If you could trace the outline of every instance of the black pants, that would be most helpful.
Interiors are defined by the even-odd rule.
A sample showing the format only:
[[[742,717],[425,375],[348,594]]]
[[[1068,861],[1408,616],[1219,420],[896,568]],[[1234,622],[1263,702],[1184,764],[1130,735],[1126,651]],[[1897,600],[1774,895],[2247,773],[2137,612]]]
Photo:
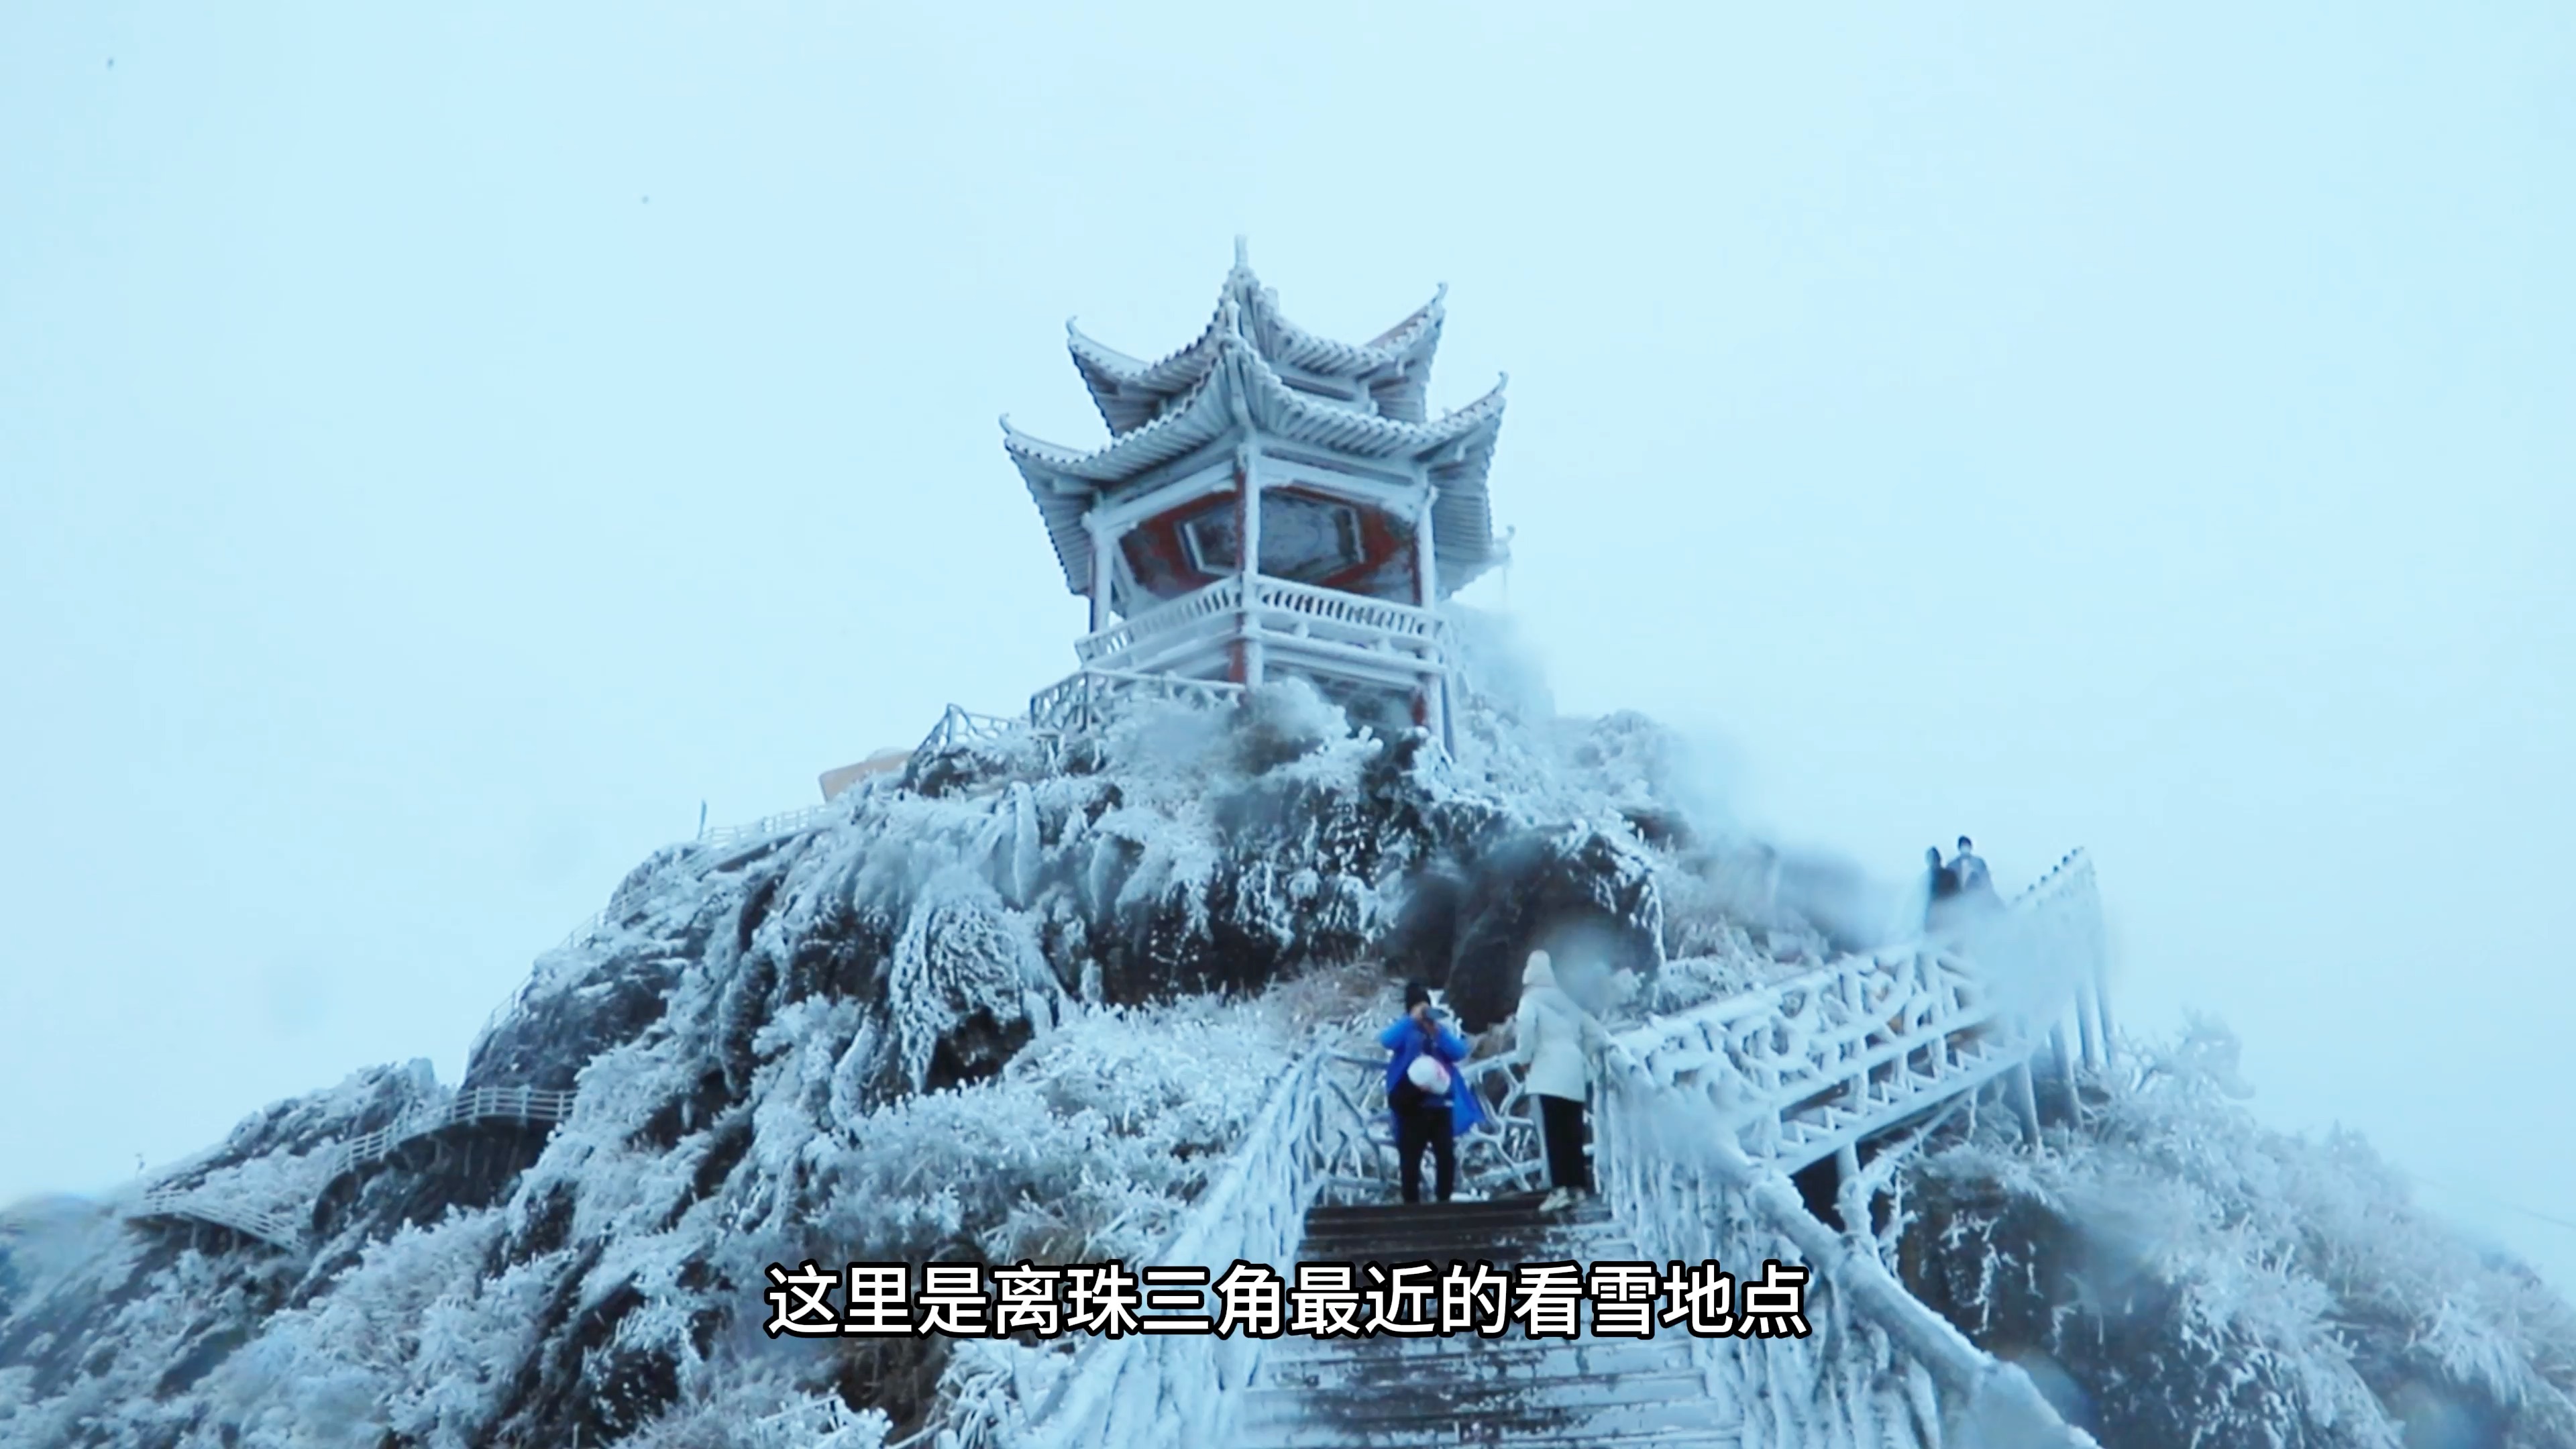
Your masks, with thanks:
[[[1540,1112],[1542,1137],[1551,1186],[1589,1192],[1592,1188],[1588,1162],[1584,1154],[1585,1105],[1582,1101],[1534,1093]]]
[[[1435,1191],[1438,1202],[1451,1201],[1455,1183],[1456,1160],[1451,1105],[1445,1098],[1395,1111],[1398,1153],[1401,1165],[1402,1200],[1406,1203],[1419,1203],[1421,1191],[1421,1156],[1426,1145],[1433,1151],[1436,1167]]]

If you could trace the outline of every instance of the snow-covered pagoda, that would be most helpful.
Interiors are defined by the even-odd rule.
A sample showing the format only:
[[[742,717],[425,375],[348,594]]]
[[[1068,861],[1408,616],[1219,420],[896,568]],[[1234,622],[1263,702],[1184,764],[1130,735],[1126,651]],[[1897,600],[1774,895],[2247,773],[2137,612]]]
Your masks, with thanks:
[[[1452,648],[1435,606],[1503,558],[1492,528],[1486,481],[1503,411],[1502,386],[1437,419],[1427,415],[1427,382],[1444,315],[1441,294],[1369,343],[1325,340],[1291,323],[1251,271],[1240,240],[1209,327],[1187,347],[1150,363],[1105,347],[1068,324],[1070,352],[1112,436],[1107,445],[1085,450],[1042,441],[1004,425],[1005,443],[1044,519],[1071,592],[1089,597],[1091,630],[1075,645],[1084,672],[1257,684],[1287,675],[1303,677],[1359,715],[1407,717],[1446,737]]]

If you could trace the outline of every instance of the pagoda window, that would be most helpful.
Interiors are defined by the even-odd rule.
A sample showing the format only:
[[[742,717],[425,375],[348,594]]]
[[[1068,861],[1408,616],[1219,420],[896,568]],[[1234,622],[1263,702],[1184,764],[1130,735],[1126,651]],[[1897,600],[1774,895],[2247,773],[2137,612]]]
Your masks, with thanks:
[[[1298,582],[1315,582],[1358,565],[1364,558],[1361,522],[1356,510],[1348,504],[1274,492],[1263,499],[1261,574]],[[1240,522],[1230,500],[1205,509],[1185,521],[1179,530],[1193,569],[1210,576],[1238,572],[1241,562]]]

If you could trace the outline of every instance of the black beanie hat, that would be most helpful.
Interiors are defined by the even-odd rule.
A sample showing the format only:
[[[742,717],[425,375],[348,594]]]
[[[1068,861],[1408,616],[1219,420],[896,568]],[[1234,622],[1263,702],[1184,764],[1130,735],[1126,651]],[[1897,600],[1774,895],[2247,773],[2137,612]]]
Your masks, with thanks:
[[[1428,987],[1418,981],[1408,981],[1404,990],[1404,1007],[1408,1012],[1417,1005],[1429,1004],[1431,998]]]

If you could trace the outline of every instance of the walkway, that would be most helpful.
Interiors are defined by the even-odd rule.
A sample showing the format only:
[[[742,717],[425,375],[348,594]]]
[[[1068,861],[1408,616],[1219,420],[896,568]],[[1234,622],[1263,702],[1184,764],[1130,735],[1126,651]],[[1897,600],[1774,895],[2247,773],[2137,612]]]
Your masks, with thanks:
[[[1460,1142],[1460,1186],[1486,1204],[1398,1208],[1377,1056],[1321,1043],[1278,1078],[1230,1161],[1148,1263],[1205,1265],[1216,1275],[1238,1259],[1292,1273],[1297,1262],[1523,1261],[1720,1263],[1742,1283],[1772,1259],[1807,1267],[1807,1339],[1696,1338],[1660,1324],[1650,1340],[1604,1340],[1590,1330],[1571,1342],[1442,1338],[1151,1335],[1091,1343],[1037,1402],[1021,1402],[1024,1368],[996,1358],[950,1383],[956,1442],[1019,1449],[1169,1449],[1236,1440],[1288,1449],[1449,1444],[1756,1446],[1808,1449],[1937,1449],[1969,1432],[2035,1449],[2090,1449],[2021,1371],[1986,1353],[1902,1286],[1875,1242],[1818,1219],[1789,1175],[1831,1157],[1853,1183],[1866,1145],[2003,1090],[2012,1112],[2035,1139],[2034,1062],[2065,1078],[2109,1063],[2099,912],[2089,864],[2073,855],[1976,938],[1977,950],[2013,968],[1989,974],[1939,940],[1857,958],[1636,1027],[1618,1040],[1594,1099],[1594,1167],[1602,1198],[1569,1221],[1532,1218],[1526,1194],[1540,1183],[1539,1147],[1517,1077],[1502,1058],[1471,1063],[1461,1075],[1495,1103],[1497,1123]]]
[[[1655,1445],[1665,1449],[1735,1449],[1741,1442],[1730,1406],[1713,1398],[1678,1329],[1644,1341],[1592,1336],[1588,1320],[1578,1338],[1531,1337],[1520,1324],[1493,1340],[1478,1336],[1281,1338],[1264,1361],[1257,1385],[1242,1392],[1233,1440],[1254,1449],[1307,1449],[1311,1446],[1428,1446],[1497,1441],[1540,1449]],[[1599,1206],[1543,1218],[1525,1195],[1499,1202],[1319,1208],[1309,1214],[1300,1260],[1331,1263],[1490,1262],[1505,1276],[1515,1263],[1634,1261],[1643,1256],[1633,1241]]]
[[[211,1188],[149,1190],[123,1211],[126,1218],[212,1225],[296,1255],[308,1251],[307,1235],[316,1202],[343,1176],[389,1156],[410,1143],[437,1135],[499,1123],[550,1126],[569,1116],[575,1093],[484,1086],[403,1115],[390,1124],[336,1145],[326,1156],[311,1198],[285,1203],[257,1203]]]

